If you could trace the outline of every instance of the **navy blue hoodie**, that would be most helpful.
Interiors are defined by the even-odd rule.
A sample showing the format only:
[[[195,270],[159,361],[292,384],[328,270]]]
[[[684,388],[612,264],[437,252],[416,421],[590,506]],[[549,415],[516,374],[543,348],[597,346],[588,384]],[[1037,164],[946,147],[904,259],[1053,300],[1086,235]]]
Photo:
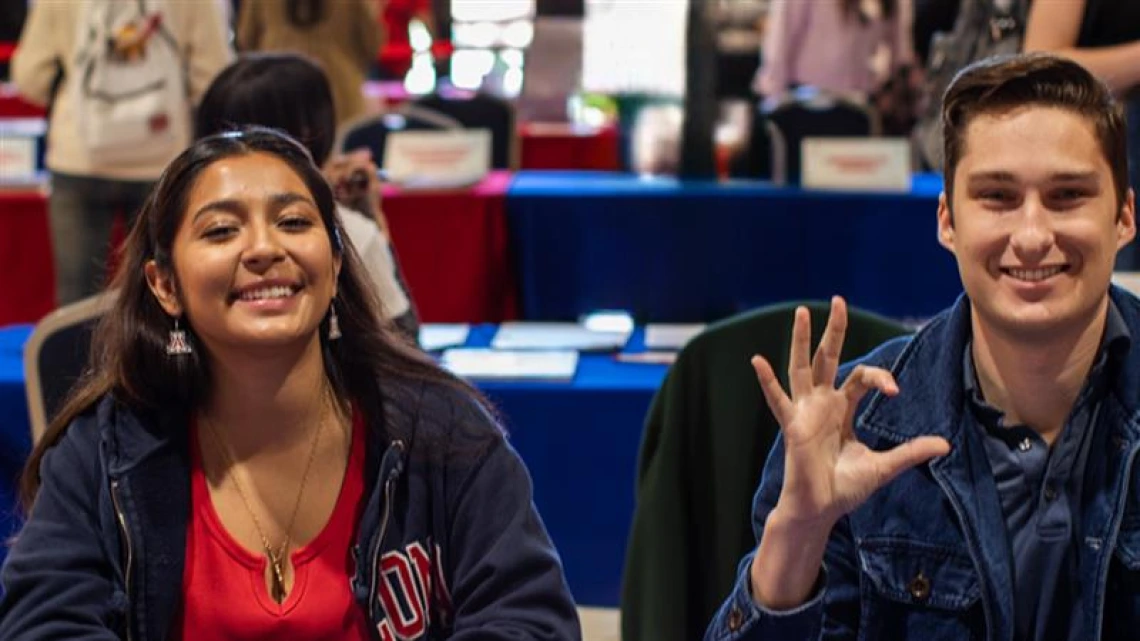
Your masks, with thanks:
[[[349,582],[357,603],[367,613],[377,639],[523,640],[568,641],[581,638],[576,614],[559,559],[533,503],[529,474],[491,417],[462,392],[436,384],[385,381],[382,386],[385,425],[368,425],[364,507],[353,552],[357,570]],[[40,490],[29,518],[14,544],[1,574],[0,639],[7,641],[42,639],[160,641],[173,629],[180,605],[190,501],[190,472],[187,417],[136,413],[109,397],[75,421],[42,460]]]

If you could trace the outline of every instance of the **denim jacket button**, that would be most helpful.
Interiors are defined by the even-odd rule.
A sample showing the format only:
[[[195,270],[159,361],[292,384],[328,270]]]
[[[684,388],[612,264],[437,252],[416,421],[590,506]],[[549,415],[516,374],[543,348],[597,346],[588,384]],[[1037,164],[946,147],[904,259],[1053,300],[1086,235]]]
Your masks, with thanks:
[[[734,606],[729,612],[727,624],[728,624],[729,631],[734,633],[740,630],[743,623],[743,614],[739,608]]]
[[[915,600],[923,602],[929,598],[931,585],[929,580],[921,571],[908,583],[908,591]]]

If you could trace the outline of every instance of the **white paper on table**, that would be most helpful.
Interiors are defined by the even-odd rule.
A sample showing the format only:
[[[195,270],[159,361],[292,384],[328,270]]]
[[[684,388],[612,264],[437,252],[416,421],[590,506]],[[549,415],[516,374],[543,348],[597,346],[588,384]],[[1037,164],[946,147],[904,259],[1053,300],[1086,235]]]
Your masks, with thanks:
[[[545,350],[509,351],[480,348],[453,348],[442,352],[441,365],[458,376],[471,379],[498,380],[538,380],[556,382],[570,382],[576,372],[579,356],[575,350]]]
[[[573,323],[538,322],[507,322],[500,326],[491,344],[496,349],[535,350],[551,350],[608,351],[622,349],[628,341],[632,330],[612,331],[591,330],[579,324]]]
[[[436,351],[451,347],[461,346],[466,343],[470,330],[470,324],[429,323],[420,326],[418,337],[421,348],[426,351]]]
[[[691,339],[705,329],[706,325],[702,323],[692,324],[679,324],[651,323],[646,326],[645,345],[647,349],[674,350],[681,350]]]

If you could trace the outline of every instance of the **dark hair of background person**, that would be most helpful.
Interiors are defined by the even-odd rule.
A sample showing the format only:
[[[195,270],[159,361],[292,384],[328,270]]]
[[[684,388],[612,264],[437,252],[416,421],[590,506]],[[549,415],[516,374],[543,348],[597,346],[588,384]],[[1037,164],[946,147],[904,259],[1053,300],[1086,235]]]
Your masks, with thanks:
[[[1106,85],[1080,65],[1066,58],[1049,54],[1025,54],[1012,56],[996,56],[973,63],[958,73],[946,90],[941,111],[945,165],[943,177],[947,198],[952,200],[956,166],[965,152],[966,134],[972,119],[983,114],[999,114],[1027,106],[1053,107],[1070,111],[1087,119],[1093,126],[1102,151],[1112,171],[1118,209],[1124,202],[1129,186],[1127,142],[1127,128],[1122,106],[1114,98]]]
[[[325,17],[325,0],[286,0],[286,12],[289,22],[296,27],[303,28],[311,27],[323,21]]]
[[[331,188],[304,148],[284,134],[261,127],[249,127],[197,140],[165,169],[125,241],[122,259],[110,286],[120,291],[114,306],[101,318],[94,332],[88,368],[29,456],[21,478],[20,497],[24,509],[29,512],[39,488],[39,466],[46,451],[59,441],[75,418],[91,410],[107,394],[138,415],[152,417],[160,429],[187,423],[156,420],[161,416],[190,416],[205,403],[214,382],[205,350],[189,323],[183,324],[194,353],[172,358],[165,350],[173,323],[149,288],[144,272],[147,262],[155,259],[160,269],[175,273],[172,257],[174,239],[186,213],[190,192],[203,171],[217,161],[256,153],[271,154],[289,165],[304,182],[314,199],[335,253],[342,258],[335,302],[343,337],[331,342],[328,338],[328,318],[323,319],[319,331],[325,371],[338,398],[351,400],[370,425],[384,425],[380,381],[398,379],[438,384],[452,388],[493,414],[492,408],[482,395],[466,383],[439,367],[430,357],[405,342],[392,326],[380,320],[379,304],[355,249],[340,240],[344,235]],[[385,434],[386,438],[410,437],[402,434]]]
[[[315,164],[322,166],[331,154],[336,135],[336,119],[332,94],[328,79],[319,64],[309,58],[293,53],[245,53],[218,74],[205,93],[195,114],[194,137],[199,138],[251,124],[255,124],[283,131],[303,144],[309,151]]]
[[[935,34],[941,32],[948,32],[952,30],[958,14],[960,4],[959,0],[915,0],[914,15],[912,29],[913,45],[917,60],[920,65],[925,65],[928,61],[932,40]]]

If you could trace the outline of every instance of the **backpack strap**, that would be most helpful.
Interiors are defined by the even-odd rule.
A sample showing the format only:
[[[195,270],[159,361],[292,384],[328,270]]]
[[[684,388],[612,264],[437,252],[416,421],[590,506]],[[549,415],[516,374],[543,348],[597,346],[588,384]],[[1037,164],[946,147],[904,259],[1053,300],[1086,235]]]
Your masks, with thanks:
[[[179,61],[179,66],[182,73],[182,80],[184,95],[189,97],[190,93],[190,84],[189,59],[184,55],[182,50],[178,41],[171,32],[168,25],[168,17],[165,12],[159,11],[162,16],[155,35],[164,39],[170,47]],[[149,15],[147,0],[137,0],[140,16],[145,16]],[[158,2],[160,8],[162,3]]]

